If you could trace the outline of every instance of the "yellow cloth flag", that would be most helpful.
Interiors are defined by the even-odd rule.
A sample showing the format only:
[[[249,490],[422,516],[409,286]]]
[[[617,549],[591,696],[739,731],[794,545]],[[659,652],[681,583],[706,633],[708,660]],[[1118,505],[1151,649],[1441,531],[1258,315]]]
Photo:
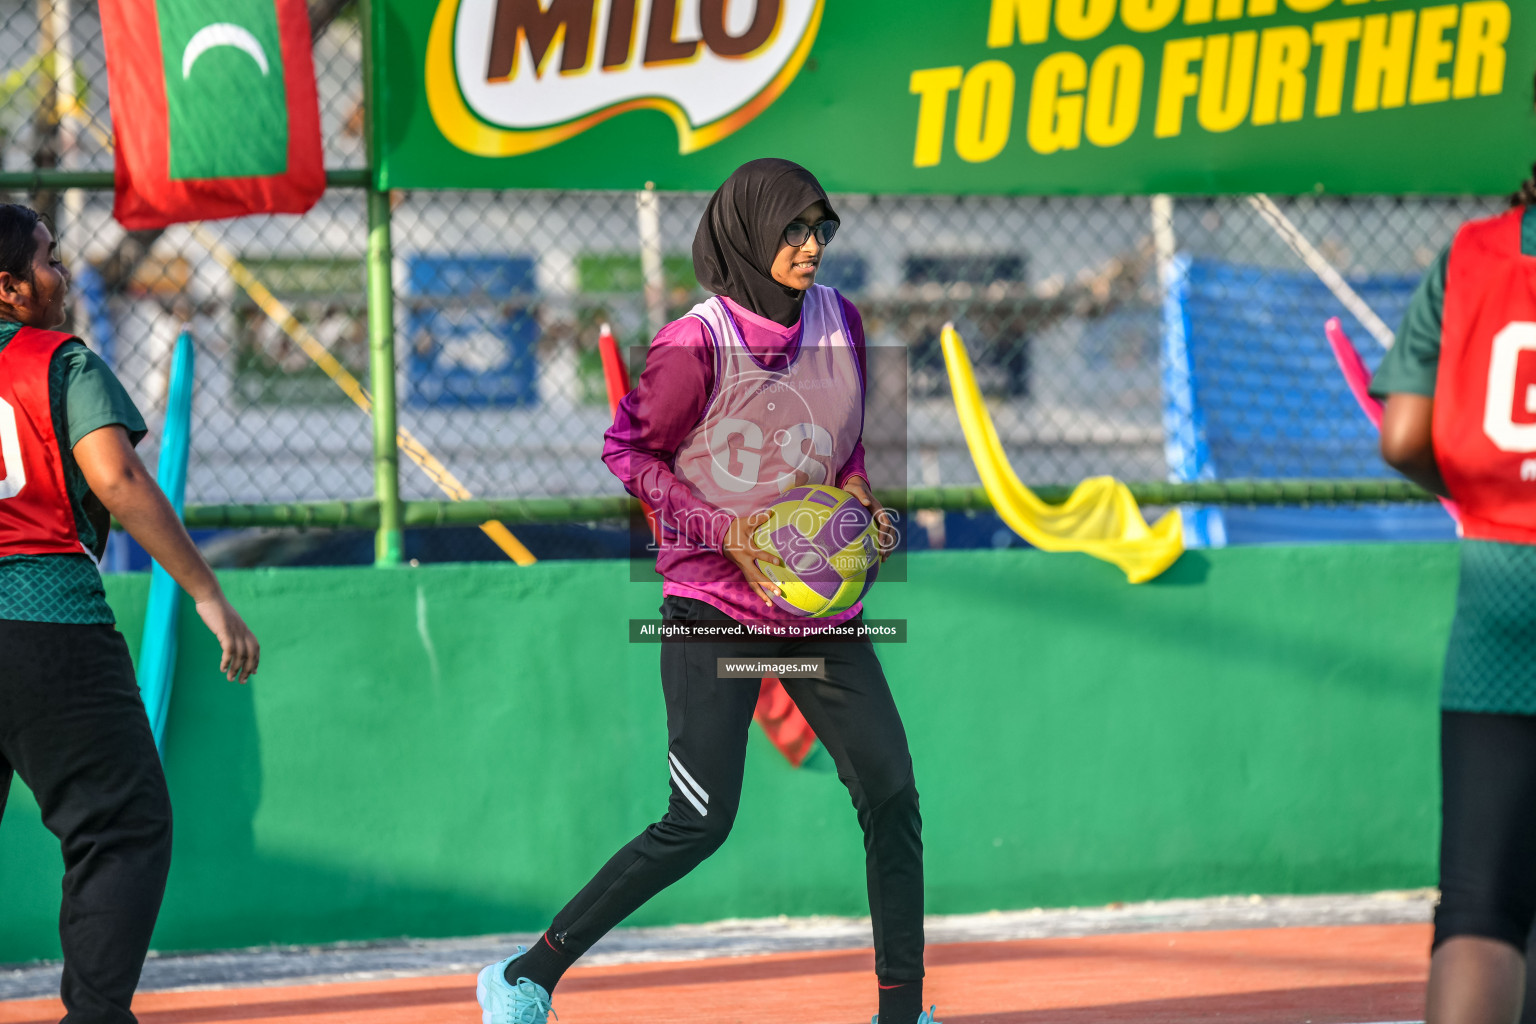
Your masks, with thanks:
[[[1084,479],[1061,506],[1045,503],[1023,485],[1012,469],[974,379],[971,362],[960,338],[951,325],[946,325],[940,338],[960,422],[983,485],[1002,521],[1032,545],[1045,551],[1079,551],[1121,567],[1132,584],[1153,579],[1176,561],[1184,549],[1181,515],[1177,509],[1171,510],[1149,527],[1128,487],[1110,476]]]

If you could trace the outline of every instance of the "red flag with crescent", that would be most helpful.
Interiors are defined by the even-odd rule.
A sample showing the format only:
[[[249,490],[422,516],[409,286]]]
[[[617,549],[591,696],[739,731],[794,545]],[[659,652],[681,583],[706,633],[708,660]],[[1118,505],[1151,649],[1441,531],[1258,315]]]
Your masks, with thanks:
[[[115,133],[115,216],[128,229],[158,228],[182,221],[234,217],[257,213],[305,213],[326,188],[308,13],[304,0],[102,0],[100,7],[107,58],[109,97]]]

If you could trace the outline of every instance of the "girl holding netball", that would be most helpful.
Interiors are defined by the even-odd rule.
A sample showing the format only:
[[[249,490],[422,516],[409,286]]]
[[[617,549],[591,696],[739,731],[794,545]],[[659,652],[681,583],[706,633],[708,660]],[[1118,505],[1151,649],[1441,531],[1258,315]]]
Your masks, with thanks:
[[[754,563],[779,561],[753,545],[750,534],[782,491],[803,484],[831,484],[852,492],[883,522],[885,517],[866,480],[862,443],[865,365],[862,323],[855,308],[832,289],[814,284],[819,262],[840,223],[824,190],[807,170],[789,161],[765,158],[742,165],[714,194],[698,227],[692,254],[699,283],[715,295],[657,334],[635,390],[623,400],[606,441],[604,460],[630,492],[656,508],[662,527],[656,568],[664,578],[662,615],[671,622],[747,623],[793,619],[771,600],[776,588]],[[931,1024],[931,1012],[923,1012],[923,877],[918,798],[905,732],[877,657],[869,641],[831,642],[813,638],[795,641],[664,641],[661,652],[662,687],[668,715],[671,797],[666,814],[613,856],[557,916],[533,948],[482,970],[477,988],[485,1024],[544,1024],[552,992],[564,971],[598,939],[666,887],[683,877],[724,843],[738,809],[748,731],[760,690],[756,680],[717,679],[718,658],[824,658],[825,679],[783,679],[785,687],[836,762],[839,776],[849,788],[863,834],[875,949],[879,1024]],[[831,625],[859,615],[857,603],[839,615],[795,622],[803,626]],[[888,554],[895,533],[882,529],[881,555]]]
[[[124,638],[115,630],[97,566],[113,515],[196,601],[196,609],[222,647],[221,671],[242,682],[259,666],[258,642],[232,607],[169,503],[133,451],[146,432],[142,417],[108,367],[78,340],[61,331],[70,281],[48,227],[32,209],[4,203],[0,208],[0,813],[15,771],[36,796],[45,826],[60,840],[65,868],[60,926],[64,964],[61,993],[70,1024],[132,1024],[130,1007],[163,895],[171,854],[171,811],[164,776]]]
[[[1535,178],[1525,183],[1508,213],[1464,224],[1417,289],[1398,337],[1372,380],[1372,392],[1386,398],[1381,444],[1384,460],[1423,487],[1456,500],[1462,512],[1464,543],[1456,610],[1444,668],[1441,721],[1443,799],[1440,883],[1428,991],[1427,1024],[1511,1024],[1519,1017],[1526,984],[1526,951],[1536,913],[1536,212]]]

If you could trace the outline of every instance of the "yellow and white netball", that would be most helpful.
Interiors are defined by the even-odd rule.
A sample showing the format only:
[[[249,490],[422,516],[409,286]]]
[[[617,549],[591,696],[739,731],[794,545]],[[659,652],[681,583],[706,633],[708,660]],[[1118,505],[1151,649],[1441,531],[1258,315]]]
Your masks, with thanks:
[[[825,485],[806,485],[787,491],[767,509],[771,516],[754,531],[753,542],[760,549],[774,553],[783,561],[782,567],[758,561],[758,568],[770,579],[779,584],[783,595],[770,595],[779,607],[803,617],[827,617],[846,610],[859,601],[874,581],[878,571],[878,528],[868,510],[849,492]]]

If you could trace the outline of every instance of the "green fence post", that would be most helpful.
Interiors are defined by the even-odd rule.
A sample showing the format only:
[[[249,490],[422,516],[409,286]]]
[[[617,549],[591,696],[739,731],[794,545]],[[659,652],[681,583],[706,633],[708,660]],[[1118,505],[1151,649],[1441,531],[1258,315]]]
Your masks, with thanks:
[[[366,262],[368,320],[372,406],[375,495],[378,505],[375,566],[397,566],[402,560],[402,509],[399,488],[399,473],[392,267],[391,210],[389,190],[379,188],[378,156],[374,136],[380,90],[374,76],[381,63],[375,48],[379,41],[375,17],[382,17],[382,6],[369,0],[360,2],[364,48],[365,132],[368,141],[369,179],[367,187],[368,244]]]
[[[373,429],[375,496],[379,504],[379,523],[376,535],[376,566],[396,566],[402,561],[402,518],[399,488],[399,457],[397,441],[391,229],[390,193],[370,187],[368,191],[368,239],[367,272],[368,315]]]

